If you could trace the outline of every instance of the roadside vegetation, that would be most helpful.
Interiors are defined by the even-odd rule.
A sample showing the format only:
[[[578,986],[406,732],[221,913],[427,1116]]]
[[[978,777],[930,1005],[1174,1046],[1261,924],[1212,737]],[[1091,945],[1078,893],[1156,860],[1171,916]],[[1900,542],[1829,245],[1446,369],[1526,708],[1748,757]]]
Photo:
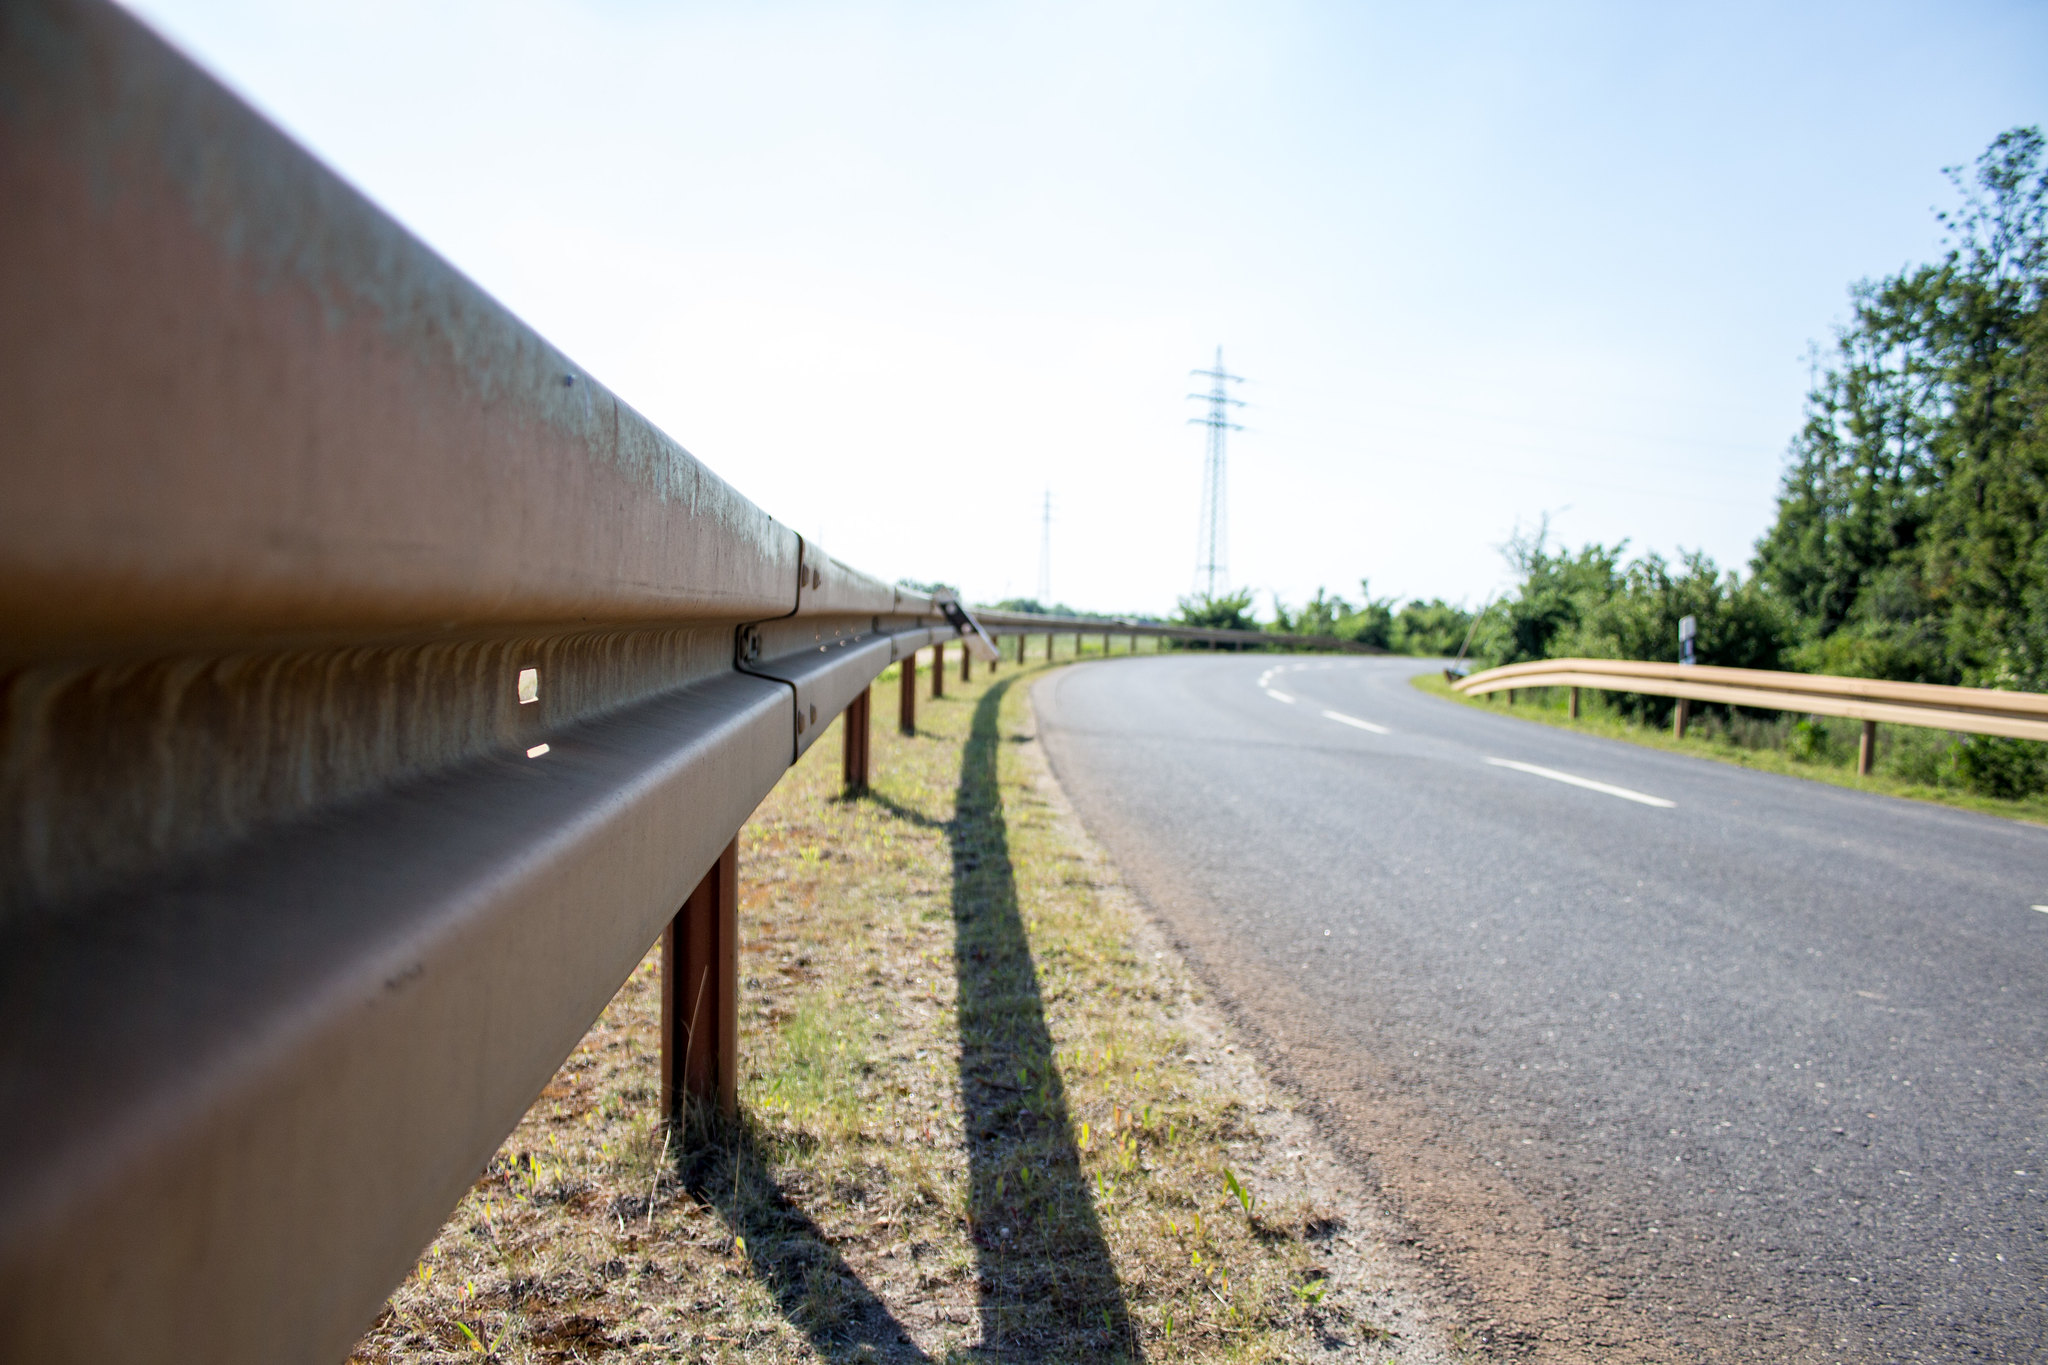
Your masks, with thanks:
[[[1025,686],[1045,668],[1036,662],[920,699],[917,737],[875,726],[873,792],[848,799],[838,791],[839,735],[828,732],[762,805],[741,833],[742,1089],[737,1121],[695,1112],[678,1132],[657,1121],[658,957],[644,961],[488,1167],[355,1352],[354,1361],[1097,1361],[1450,1360],[1386,1248],[1396,1237],[1302,1119],[1268,1091],[1216,1012],[1065,811],[1038,755]]]
[[[1461,647],[1474,618],[1471,612],[1438,599],[1414,600],[1398,607],[1394,598],[1373,598],[1368,580],[1360,580],[1361,605],[1321,589],[1297,611],[1276,596],[1272,599],[1273,619],[1262,624],[1253,617],[1254,596],[1249,591],[1211,596],[1197,594],[1180,600],[1175,623],[1208,627],[1267,631],[1272,633],[1332,636],[1373,646],[1391,653],[1429,656],[1449,654]]]
[[[1322,592],[1296,612],[1276,600],[1273,628],[1341,635],[1399,652],[1468,657],[1474,669],[1561,656],[1677,662],[1680,620],[1694,618],[1700,664],[2048,692],[2048,199],[2044,141],[2038,128],[2016,128],[1998,137],[1969,170],[1950,168],[1957,203],[1938,218],[1947,238],[1941,259],[1852,287],[1850,318],[1816,362],[1804,424],[1791,442],[1774,522],[1759,539],[1746,576],[1699,553],[1630,555],[1627,543],[1552,546],[1546,519],[1504,544],[1515,586],[1473,616],[1439,602],[1366,601],[1361,608]],[[1882,726],[1872,785],[2014,813],[2035,810],[2048,787],[2048,744]],[[1758,766],[1852,781],[1857,723],[1695,704],[1691,744]],[[1653,743],[1675,706],[1671,699],[1623,693],[1593,695],[1584,724]],[[1251,626],[1249,595],[1184,601],[1184,618]],[[1525,713],[1550,718],[1542,703]]]
[[[2048,264],[2048,174],[2040,131],[2028,127],[1999,136],[1967,175],[1951,170],[1960,204],[1939,218],[1951,241],[1943,258],[1852,289],[1852,312],[1809,393],[1806,424],[1793,440],[1775,522],[1759,541],[1749,577],[1722,571],[1701,553],[1670,564],[1652,553],[1624,563],[1626,544],[1551,550],[1543,523],[1504,547],[1519,583],[1480,617],[1471,652],[1481,666],[1567,656],[1677,661],[1679,619],[1695,617],[1699,663],[2034,691],[2048,690]],[[2031,811],[2048,787],[2048,744],[1881,726],[1875,779],[1909,793]],[[1698,743],[1784,770],[1824,775],[1852,766],[1857,723],[1700,706]],[[1604,694],[1596,706],[1635,726],[1663,726],[1674,702],[1635,694]]]

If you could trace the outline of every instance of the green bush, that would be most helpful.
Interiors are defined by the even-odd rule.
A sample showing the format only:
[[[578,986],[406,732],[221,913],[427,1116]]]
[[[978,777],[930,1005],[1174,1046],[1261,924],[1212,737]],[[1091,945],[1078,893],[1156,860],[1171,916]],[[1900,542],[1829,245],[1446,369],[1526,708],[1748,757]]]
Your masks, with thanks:
[[[1368,579],[1359,582],[1365,605],[1357,606],[1321,588],[1298,610],[1292,610],[1275,595],[1272,632],[1330,636],[1356,641],[1396,653],[1423,655],[1452,655],[1464,644],[1474,614],[1440,599],[1413,599],[1396,611],[1393,598],[1372,598]]]
[[[1175,622],[1189,626],[1218,629],[1257,630],[1259,625],[1251,618],[1252,595],[1249,591],[1215,595],[1195,594],[1179,599]]]
[[[2048,788],[2048,762],[2044,762],[2043,745],[2037,742],[1974,734],[1955,746],[1955,767],[1964,785],[1978,794],[2004,799],[2019,799]]]

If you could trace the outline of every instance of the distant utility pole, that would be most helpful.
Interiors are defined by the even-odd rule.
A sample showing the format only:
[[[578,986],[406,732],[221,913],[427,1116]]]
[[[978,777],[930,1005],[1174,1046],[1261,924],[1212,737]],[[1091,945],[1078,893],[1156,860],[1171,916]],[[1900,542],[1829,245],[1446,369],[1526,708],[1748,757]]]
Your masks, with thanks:
[[[1042,523],[1041,550],[1038,580],[1037,599],[1042,606],[1049,610],[1051,606],[1050,549],[1051,502],[1049,487],[1044,495]]]
[[[1192,375],[1211,379],[1210,392],[1189,394],[1188,398],[1208,402],[1207,414],[1189,419],[1190,423],[1205,426],[1207,432],[1195,579],[1196,590],[1211,598],[1228,590],[1227,531],[1226,432],[1243,428],[1228,420],[1228,407],[1244,405],[1228,394],[1225,384],[1244,381],[1225,371],[1219,345],[1213,369],[1190,371]]]

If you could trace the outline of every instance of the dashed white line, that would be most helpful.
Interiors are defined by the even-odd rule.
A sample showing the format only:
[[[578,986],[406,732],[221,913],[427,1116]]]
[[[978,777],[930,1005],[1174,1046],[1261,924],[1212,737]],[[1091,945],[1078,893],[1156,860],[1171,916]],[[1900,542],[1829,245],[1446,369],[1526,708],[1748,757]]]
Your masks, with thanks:
[[[1546,778],[1658,808],[1672,808],[1677,804],[1669,800],[1547,768],[1512,760],[1489,757],[1487,763]]]
[[[2044,913],[2048,913],[2048,905],[2037,904],[2030,907],[2033,909]]]
[[[1290,704],[1294,703],[1296,699],[1291,695],[1268,687],[1263,690],[1268,696],[1277,701]]]
[[[1324,718],[1376,734],[1385,735],[1392,733],[1387,727],[1334,711],[1325,710],[1320,713]]]

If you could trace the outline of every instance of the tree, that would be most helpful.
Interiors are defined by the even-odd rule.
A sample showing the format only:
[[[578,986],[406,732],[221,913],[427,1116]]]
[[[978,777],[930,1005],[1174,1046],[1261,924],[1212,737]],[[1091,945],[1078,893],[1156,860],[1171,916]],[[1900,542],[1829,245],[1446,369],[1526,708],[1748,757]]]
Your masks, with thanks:
[[[1949,168],[1962,206],[1939,217],[1951,237],[1942,261],[1854,287],[1852,319],[1837,335],[1831,367],[1818,370],[1804,426],[1792,445],[1776,523],[1757,544],[1754,572],[1797,618],[1797,663],[1821,671],[2038,688],[2048,685],[2048,446],[2044,446],[2043,340],[2048,340],[2048,179],[2039,129],[2021,128],[2004,133],[1979,157],[1971,175]]]
[[[1274,621],[1269,628],[1277,634],[1340,635],[1345,621],[1355,611],[1343,597],[1328,594],[1319,586],[1314,596],[1297,612],[1291,611],[1277,595],[1273,595]]]
[[[1934,449],[1941,493],[1931,518],[1922,568],[1930,597],[1945,615],[1949,665],[1961,681],[2041,690],[2048,685],[2048,428],[2048,377],[2042,344],[2048,341],[2048,176],[2039,129],[2025,128],[2003,134],[1977,162],[1974,188],[1953,171],[1950,176],[1964,194],[1964,208],[1943,220],[1958,237],[1939,273],[1929,328],[1946,363],[1947,414]]]
[[[1437,598],[1426,601],[1414,599],[1403,606],[1392,622],[1388,646],[1396,652],[1427,656],[1447,656],[1455,653],[1464,642],[1473,620],[1473,613]]]
[[[1606,546],[1588,543],[1576,555],[1548,550],[1548,517],[1530,531],[1517,530],[1500,549],[1520,581],[1517,588],[1496,602],[1483,616],[1473,643],[1473,655],[1497,665],[1554,657],[1570,652],[1579,624],[1620,588],[1620,564],[1627,542]]]
[[[1257,630],[1259,625],[1249,616],[1253,596],[1247,591],[1214,595],[1195,594],[1179,599],[1176,620],[1183,625],[1220,629]]]
[[[1692,615],[1697,625],[1696,658],[1706,665],[1778,669],[1792,623],[1784,603],[1755,580],[1721,570],[1702,552],[1683,553],[1676,569],[1654,552],[1623,564],[1625,544],[1588,544],[1575,553],[1548,549],[1546,521],[1530,532],[1517,531],[1501,549],[1521,578],[1518,586],[1483,614],[1475,639],[1475,656],[1496,665],[1561,656],[1678,662],[1680,619]],[[1614,694],[1618,706],[1639,715],[1668,714],[1670,700],[1634,694]]]

